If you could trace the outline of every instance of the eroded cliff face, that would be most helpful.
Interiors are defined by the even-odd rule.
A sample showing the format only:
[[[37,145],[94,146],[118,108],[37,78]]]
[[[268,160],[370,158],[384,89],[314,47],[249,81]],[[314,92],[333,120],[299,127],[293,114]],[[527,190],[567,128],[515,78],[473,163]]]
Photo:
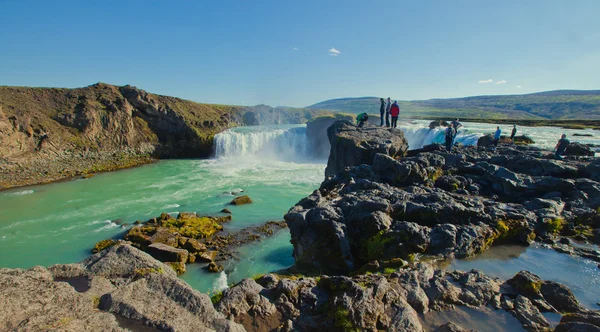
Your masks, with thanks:
[[[0,87],[0,189],[18,186],[49,182],[78,175],[129,167],[149,162],[154,158],[208,158],[212,153],[214,135],[222,130],[239,125],[288,123],[301,123],[323,112],[312,110],[278,110],[266,107],[249,107],[202,104],[172,97],[152,94],[132,86],[116,86],[100,83],[86,87],[74,89],[12,87]]]

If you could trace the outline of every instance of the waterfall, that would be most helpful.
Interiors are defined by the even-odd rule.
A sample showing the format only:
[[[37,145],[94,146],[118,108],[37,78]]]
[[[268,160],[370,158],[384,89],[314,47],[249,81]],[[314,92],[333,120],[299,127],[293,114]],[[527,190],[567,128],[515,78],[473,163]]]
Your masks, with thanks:
[[[308,141],[305,126],[296,126],[288,127],[254,126],[252,127],[243,127],[230,129],[216,135],[214,141],[215,153],[215,157],[220,158],[242,157],[251,158],[286,160],[292,161],[295,160],[306,159],[310,154]]]
[[[445,140],[445,132],[446,128],[440,127],[433,129],[410,126],[405,127],[399,127],[404,133],[409,145],[409,149],[417,149],[427,145],[435,143],[444,144]],[[459,129],[455,140],[455,144],[472,145],[476,145],[479,138],[483,134],[470,132],[464,129]]]

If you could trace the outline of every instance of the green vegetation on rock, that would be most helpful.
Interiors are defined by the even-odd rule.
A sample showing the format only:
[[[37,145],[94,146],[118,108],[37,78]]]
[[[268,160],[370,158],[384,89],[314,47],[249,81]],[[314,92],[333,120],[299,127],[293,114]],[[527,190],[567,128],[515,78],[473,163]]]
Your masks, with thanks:
[[[117,240],[109,239],[105,239],[107,240],[102,240],[97,243],[92,250],[92,253],[97,253],[118,243],[118,241]]]
[[[218,291],[214,292],[210,295],[211,301],[213,304],[217,304],[223,297],[223,291]]]

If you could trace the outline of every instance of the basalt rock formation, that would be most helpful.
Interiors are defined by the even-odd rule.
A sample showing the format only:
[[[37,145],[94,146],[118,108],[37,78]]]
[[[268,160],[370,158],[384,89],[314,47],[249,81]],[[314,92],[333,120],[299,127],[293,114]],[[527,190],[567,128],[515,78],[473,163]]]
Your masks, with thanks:
[[[333,165],[342,171],[324,181],[319,189],[293,207],[285,217],[291,233],[297,267],[313,273],[348,273],[377,262],[380,266],[395,259],[411,260],[420,254],[449,257],[466,258],[482,252],[495,243],[517,243],[526,245],[538,238],[542,240],[558,234],[578,234],[583,237],[592,236],[592,230],[599,226],[594,222],[600,207],[600,185],[597,173],[598,160],[582,160],[562,161],[552,160],[550,153],[531,147],[501,145],[494,151],[471,147],[455,148],[456,154],[438,150],[396,160],[385,153],[376,153],[380,149],[370,143],[378,138],[369,137],[370,131],[360,131],[346,124],[337,123],[330,128],[331,142],[348,141],[347,137],[353,138],[346,151],[367,145],[374,155],[371,162],[369,155],[358,167],[356,159],[348,160],[347,154],[333,151],[341,147],[333,145],[328,168]]]
[[[331,147],[328,163],[325,172],[326,177],[334,175],[348,166],[357,166],[363,164],[372,165],[376,154],[384,154],[394,158],[404,157],[409,146],[408,145],[403,133],[400,129],[393,129],[369,126],[359,128],[348,121],[336,121],[326,130]]]
[[[507,311],[528,331],[548,331],[551,323],[541,314],[546,312],[566,314],[557,330],[577,324],[589,324],[592,332],[600,326],[599,313],[582,308],[569,289],[559,283],[541,280],[533,274],[522,271],[506,282],[488,276],[476,270],[449,272],[434,268],[430,265],[421,263],[406,268],[398,269],[390,268],[382,274],[372,274],[352,276],[291,277],[274,274],[268,274],[256,279],[246,279],[224,292],[222,298],[215,307],[228,318],[243,325],[248,331],[365,331],[426,331],[427,312],[450,310],[454,308],[466,307],[482,312],[489,309]],[[486,324],[495,324],[492,320]]]
[[[12,87],[0,86],[0,189],[18,186],[49,182],[78,175],[129,167],[150,162],[154,158],[208,158],[212,153],[214,134],[230,127],[254,123],[246,121],[251,116],[246,114],[267,114],[260,119],[259,124],[284,123],[302,123],[311,118],[329,112],[300,109],[283,109],[274,113],[273,109],[219,105],[201,104],[177,98],[152,94],[132,86],[116,86],[100,83],[86,87],[74,89]]]

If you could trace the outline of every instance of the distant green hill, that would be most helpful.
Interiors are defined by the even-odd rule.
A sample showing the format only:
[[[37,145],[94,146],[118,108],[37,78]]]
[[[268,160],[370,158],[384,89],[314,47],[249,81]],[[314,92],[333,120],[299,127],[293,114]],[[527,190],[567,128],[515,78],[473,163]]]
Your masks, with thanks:
[[[445,99],[434,99],[418,101],[399,101],[400,106],[403,114],[413,118],[455,117],[477,119],[588,119],[600,119],[600,90],[558,90],[522,95],[476,96],[472,97]],[[308,106],[308,108],[338,111],[353,113],[367,112],[374,114],[379,113],[379,97],[362,97],[360,98],[349,98],[333,99]]]

